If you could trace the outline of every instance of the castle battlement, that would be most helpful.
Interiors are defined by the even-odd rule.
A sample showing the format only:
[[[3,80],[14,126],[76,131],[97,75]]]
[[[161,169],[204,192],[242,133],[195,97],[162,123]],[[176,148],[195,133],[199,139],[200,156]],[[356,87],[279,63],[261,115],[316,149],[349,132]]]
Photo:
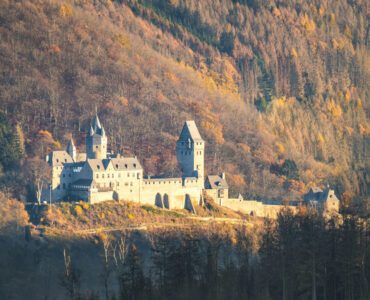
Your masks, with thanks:
[[[186,121],[176,143],[177,158],[184,176],[177,178],[149,177],[144,179],[143,175],[144,171],[137,157],[124,157],[119,154],[111,154],[107,152],[107,138],[104,128],[96,115],[90,127],[86,137],[86,153],[78,153],[71,138],[65,151],[54,151],[45,158],[52,168],[52,177],[51,190],[43,192],[43,200],[54,202],[69,200],[85,201],[91,203],[96,203],[107,200],[126,201],[132,201],[144,204],[150,204],[169,209],[173,208],[180,209],[185,208],[194,211],[194,204],[202,204],[204,190],[220,205],[249,214],[261,216],[276,216],[278,211],[284,206],[274,203],[266,203],[259,201],[245,201],[241,196],[237,199],[229,199],[228,193],[229,189],[224,172],[219,175],[210,175],[204,178],[204,166],[205,144],[194,121]],[[324,190],[314,188],[305,197],[305,204],[323,209],[338,211],[339,207],[339,202],[332,190]],[[291,205],[294,211],[297,206]]]
[[[143,178],[143,169],[137,157],[124,157],[118,154],[108,154],[107,149],[107,138],[104,128],[97,115],[96,115],[88,131],[86,138],[86,153],[78,153],[72,139],[68,145],[66,151],[55,151],[46,157],[53,170],[51,189],[51,193],[46,193],[45,196],[51,194],[51,201],[56,202],[69,199],[82,200],[90,203],[94,203],[112,199],[119,201],[129,200],[141,203],[152,204],[167,208],[189,208],[189,202],[201,203],[204,187],[204,154],[205,144],[194,121],[185,122],[176,145],[177,151],[177,157],[183,173],[183,177],[175,178],[149,177]]]

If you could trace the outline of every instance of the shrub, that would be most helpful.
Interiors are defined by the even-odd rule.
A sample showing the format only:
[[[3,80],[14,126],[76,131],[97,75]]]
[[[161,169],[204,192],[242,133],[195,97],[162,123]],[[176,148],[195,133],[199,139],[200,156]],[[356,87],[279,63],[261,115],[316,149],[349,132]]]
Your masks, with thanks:
[[[78,205],[77,204],[74,208],[74,213],[77,217],[78,216],[82,215],[83,211],[82,207]]]

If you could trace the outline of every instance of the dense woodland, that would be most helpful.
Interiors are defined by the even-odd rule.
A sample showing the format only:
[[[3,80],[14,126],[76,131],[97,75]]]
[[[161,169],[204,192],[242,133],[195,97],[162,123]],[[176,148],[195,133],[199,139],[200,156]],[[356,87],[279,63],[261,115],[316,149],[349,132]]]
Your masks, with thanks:
[[[79,151],[84,151],[85,133],[97,108],[108,134],[111,151],[137,155],[142,162],[148,175],[163,173],[176,174],[175,142],[185,119],[195,119],[206,142],[206,169],[210,174],[225,170],[232,194],[241,193],[250,199],[299,199],[311,186],[334,187],[339,198],[344,192],[347,198],[365,199],[369,191],[369,156],[368,149],[370,130],[369,115],[369,46],[368,1],[323,1],[212,0],[197,1],[189,0],[122,0],[118,1],[94,0],[46,1],[36,0],[6,1],[0,3],[0,55],[1,189],[23,201],[33,201],[42,174],[32,172],[28,166],[37,165],[39,170],[47,172],[39,160],[52,149],[64,149],[71,135],[75,140]]]
[[[370,251],[367,203],[369,195],[369,25],[369,2],[361,0],[281,0],[116,0],[0,0],[0,298],[9,299],[205,299],[369,299]],[[239,193],[250,199],[297,200],[312,187],[330,184],[341,198],[343,218],[326,220],[319,213],[303,210],[295,216],[289,211],[282,211],[277,220],[243,227],[227,225],[140,232],[73,236],[57,234],[63,228],[69,233],[76,227],[112,226],[114,222],[129,224],[144,222],[150,213],[154,221],[183,222],[178,214],[148,207],[128,209],[124,203],[119,209],[106,203],[105,208],[63,203],[35,219],[31,210],[26,211],[23,203],[36,201],[42,188],[49,180],[50,169],[42,158],[52,150],[64,149],[72,135],[79,151],[84,151],[85,135],[96,109],[107,132],[111,151],[138,155],[147,175],[165,173],[169,175],[178,173],[175,145],[184,121],[194,118],[206,143],[206,169],[209,174],[225,171],[232,195]],[[44,227],[44,237],[33,234],[31,221]]]
[[[7,200],[0,192],[0,299],[88,299],[93,300],[132,299],[208,299],[299,300],[310,299],[369,300],[370,252],[370,228],[365,219],[352,214],[344,214],[342,218],[325,219],[315,211],[300,210],[299,214],[294,215],[288,210],[283,210],[276,221],[270,220],[251,222],[245,225],[211,224],[207,226],[173,227],[143,231],[101,232],[92,235],[72,234],[70,229],[63,234],[56,232],[57,222],[44,227],[45,233],[41,236],[24,229],[28,219],[23,204],[16,200]],[[95,214],[94,219],[103,213],[96,213],[99,205],[82,208],[86,213]],[[76,205],[71,213],[82,222],[84,213],[80,213]]]

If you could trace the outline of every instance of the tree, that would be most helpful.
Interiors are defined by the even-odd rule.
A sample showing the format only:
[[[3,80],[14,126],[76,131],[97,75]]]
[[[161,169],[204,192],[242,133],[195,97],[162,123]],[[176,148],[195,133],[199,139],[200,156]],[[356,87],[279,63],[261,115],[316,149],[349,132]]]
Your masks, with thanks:
[[[220,37],[220,46],[219,46],[221,51],[226,53],[230,55],[231,57],[234,46],[234,39],[235,39],[232,33],[230,32],[223,32]]]
[[[71,300],[77,299],[78,295],[79,295],[80,279],[80,271],[73,266],[71,260],[70,256],[66,254],[66,250],[64,248],[64,274],[61,278],[60,285],[65,288]]]
[[[0,163],[4,168],[6,170],[14,167],[19,164],[23,156],[22,146],[22,142],[17,132],[17,129],[10,126],[7,116],[2,112],[0,112]]]
[[[29,190],[29,195],[31,199],[36,199],[39,204],[41,203],[41,198],[43,189],[46,188],[51,181],[51,168],[48,163],[38,158],[33,158],[26,161],[24,165],[25,181],[27,183]]]
[[[288,160],[285,160],[281,167],[280,172],[280,174],[286,176],[287,178],[288,179],[299,180],[299,172],[298,168],[296,164],[293,160]]]

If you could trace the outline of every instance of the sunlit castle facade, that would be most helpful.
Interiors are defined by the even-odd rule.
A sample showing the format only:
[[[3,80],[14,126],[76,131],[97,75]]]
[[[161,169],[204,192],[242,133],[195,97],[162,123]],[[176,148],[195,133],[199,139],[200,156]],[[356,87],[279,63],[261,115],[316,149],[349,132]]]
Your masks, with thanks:
[[[112,154],[107,151],[107,138],[104,128],[96,115],[86,137],[86,153],[78,153],[71,138],[66,151],[54,151],[45,158],[52,168],[52,177],[51,190],[44,193],[43,201],[50,201],[50,193],[52,202],[57,202],[69,199],[85,201],[91,203],[95,203],[107,200],[132,201],[144,204],[151,204],[166,208],[186,208],[194,211],[194,204],[201,204],[206,181],[208,192],[215,196],[216,200],[220,203],[228,196],[228,188],[225,178],[216,175],[204,178],[204,166],[205,142],[202,138],[194,121],[186,121],[184,125],[176,145],[177,157],[184,176],[176,178],[151,177],[143,178],[143,169],[137,157],[124,157],[118,154]]]
[[[241,195],[235,199],[229,198],[228,187],[225,174],[204,176],[205,142],[202,138],[194,121],[185,122],[176,145],[177,158],[182,170],[182,177],[172,178],[165,178],[161,176],[143,177],[143,169],[137,157],[125,157],[118,154],[112,154],[107,151],[108,140],[105,130],[96,114],[86,138],[86,153],[78,153],[72,139],[70,141],[65,151],[54,151],[45,158],[52,168],[52,182],[48,190],[43,191],[43,201],[59,202],[65,200],[85,201],[89,203],[98,203],[106,200],[131,201],[143,204],[149,204],[168,209],[186,209],[195,212],[195,205],[202,205],[205,192],[218,204],[246,214],[264,217],[276,218],[281,208],[287,207],[279,202],[272,202],[249,200],[244,200]],[[339,209],[339,201],[332,190],[328,188],[324,191],[314,187],[305,197],[304,205],[313,207],[326,213],[337,213]],[[292,205],[288,207],[297,212],[297,206]]]

